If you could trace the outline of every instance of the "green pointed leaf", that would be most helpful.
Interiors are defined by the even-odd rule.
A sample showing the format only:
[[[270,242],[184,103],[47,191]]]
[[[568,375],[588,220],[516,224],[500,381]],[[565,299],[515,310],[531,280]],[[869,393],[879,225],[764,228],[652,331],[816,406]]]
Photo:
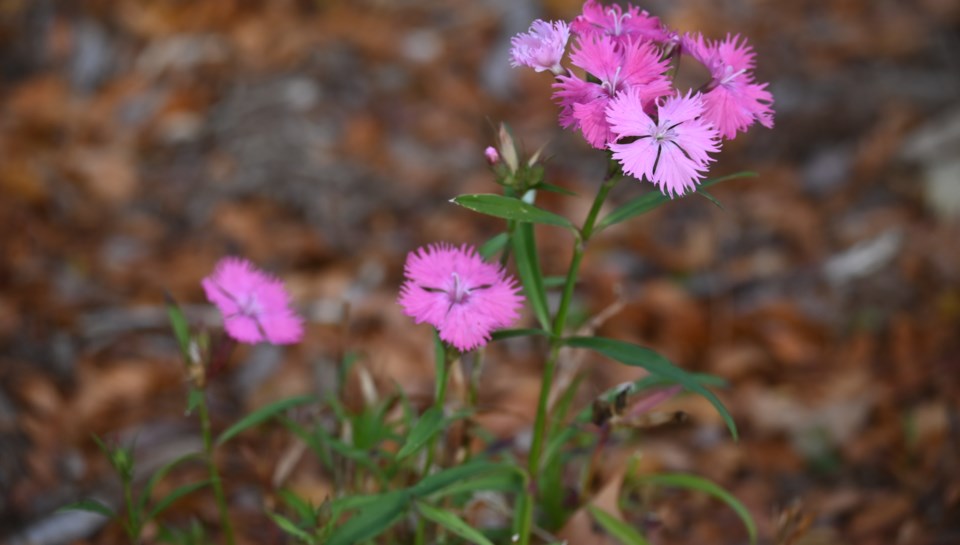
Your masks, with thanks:
[[[600,221],[595,230],[596,233],[607,227],[633,218],[654,209],[672,199],[657,191],[652,191],[633,199],[622,205]],[[704,180],[697,188],[706,188],[726,180],[756,176],[755,172],[744,171],[725,176]]]
[[[188,416],[192,415],[199,407],[203,401],[204,391],[199,388],[191,387],[188,393],[187,406],[185,413]]]
[[[736,512],[748,531],[751,543],[756,543],[757,537],[757,529],[751,514],[743,504],[729,492],[715,483],[701,477],[688,474],[678,473],[674,474],[657,474],[647,475],[636,477],[640,482],[651,483],[663,486],[679,487],[702,492],[719,499]]]
[[[89,512],[98,514],[108,518],[114,518],[116,515],[112,508],[97,500],[91,498],[87,498],[66,505],[59,508],[58,511],[76,510]]]
[[[246,416],[223,432],[217,439],[216,444],[221,445],[242,432],[286,411],[286,410],[296,406],[305,404],[315,401],[314,396],[300,396],[282,400],[269,404],[254,411]]]
[[[736,426],[729,412],[715,394],[703,386],[694,375],[674,365],[661,355],[650,349],[622,341],[597,337],[574,337],[565,340],[566,346],[591,349],[626,365],[642,367],[652,374],[671,380],[688,390],[704,397],[714,406],[724,420],[734,439],[738,438]]]
[[[174,502],[183,497],[210,484],[210,480],[205,480],[200,482],[186,484],[176,488],[156,503],[147,516],[145,521],[151,520],[160,514],[173,504]]]
[[[200,453],[191,453],[178,457],[164,465],[152,474],[138,500],[139,509],[144,512],[146,504],[152,495],[155,487],[170,471],[180,464],[191,459],[200,459]]]
[[[447,469],[427,477],[408,489],[411,495],[415,497],[423,497],[428,496],[456,482],[469,478],[498,471],[513,471],[512,465],[483,461],[474,461]]]
[[[406,441],[396,455],[396,459],[399,461],[418,451],[423,447],[438,433],[443,429],[445,423],[442,410],[436,407],[432,407],[425,411],[408,435]]]
[[[704,189],[701,188],[696,191],[696,194],[701,196],[709,201],[722,210],[724,209],[722,203],[715,197]]]
[[[484,260],[491,260],[495,255],[503,250],[509,242],[510,237],[509,234],[504,232],[505,233],[500,233],[491,238],[480,247],[478,251]]]
[[[443,497],[482,491],[521,492],[524,487],[524,474],[518,469],[512,472],[501,471],[459,481],[447,487],[441,489],[432,497]]]
[[[266,514],[282,530],[289,535],[301,541],[311,544],[311,545],[316,542],[315,537],[298,526],[292,521],[283,515],[276,513],[267,511]]]
[[[544,331],[551,331],[551,325],[541,269],[537,252],[533,225],[526,223],[519,223],[512,239],[517,269],[524,289],[524,293]]]
[[[543,190],[569,196],[577,196],[576,193],[563,187],[551,184],[544,182],[535,185],[530,189]]]
[[[562,227],[574,230],[573,224],[565,218],[537,207],[516,198],[493,194],[475,194],[473,195],[462,195],[452,199],[454,203],[474,211],[495,217],[527,223],[537,223]]]
[[[409,497],[406,491],[401,490],[378,495],[375,501],[371,501],[360,509],[344,523],[335,529],[326,541],[324,545],[354,545],[373,538],[387,530],[402,518],[409,505]]]
[[[315,514],[315,509],[313,505],[290,490],[282,489],[277,492],[284,503],[296,512],[297,516],[302,520],[306,521],[314,519]]]
[[[477,530],[473,528],[456,515],[448,511],[431,506],[424,502],[417,502],[416,506],[419,513],[425,518],[445,528],[454,534],[472,543],[479,545],[494,545],[489,539]]]
[[[185,362],[189,362],[190,335],[189,324],[182,310],[171,295],[165,291],[166,306],[169,319],[171,326]]]
[[[541,329],[534,329],[507,329],[495,331],[491,335],[491,339],[495,341],[524,336],[550,336],[550,333]]]
[[[649,543],[641,533],[632,526],[625,522],[611,515],[605,511],[593,505],[588,505],[587,510],[598,524],[609,534],[625,545],[649,545]]]

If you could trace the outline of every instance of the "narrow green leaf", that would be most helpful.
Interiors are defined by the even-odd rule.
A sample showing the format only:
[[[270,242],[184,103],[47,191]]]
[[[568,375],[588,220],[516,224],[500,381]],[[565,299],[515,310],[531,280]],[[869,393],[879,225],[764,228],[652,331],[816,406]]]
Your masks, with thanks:
[[[657,191],[652,191],[635,198],[622,205],[600,221],[595,230],[596,233],[605,228],[643,214],[671,200],[670,198]],[[755,172],[744,171],[724,176],[705,180],[699,185],[698,192],[700,188],[706,188],[726,180],[756,176]]]
[[[526,223],[519,223],[512,239],[517,269],[524,288],[524,293],[544,331],[551,331],[551,325],[541,269],[537,252],[533,225]]]
[[[315,509],[313,505],[290,490],[284,489],[280,489],[277,493],[284,503],[292,509],[302,521],[309,521],[313,519],[315,515]]]
[[[396,455],[396,459],[399,461],[418,451],[428,443],[428,441],[443,429],[444,423],[443,414],[442,410],[436,407],[432,407],[425,411],[422,415],[408,435],[406,441]]]
[[[151,520],[159,515],[179,499],[210,484],[210,480],[205,480],[199,482],[186,484],[176,488],[156,503],[147,516],[145,521]]]
[[[676,473],[674,474],[657,474],[647,475],[636,477],[640,481],[665,486],[679,487],[702,492],[719,499],[736,512],[748,531],[751,543],[755,543],[757,539],[757,529],[751,514],[743,504],[729,492],[715,483],[701,477],[688,474]]]
[[[527,329],[507,329],[495,331],[491,335],[492,340],[495,341],[524,336],[550,336],[550,333],[541,329],[535,329],[529,328]]]
[[[299,540],[312,545],[316,541],[314,536],[309,533],[298,526],[292,521],[283,515],[276,513],[267,511],[266,514],[282,530],[289,535]]]
[[[424,502],[416,502],[418,512],[425,518],[447,529],[456,535],[472,543],[479,545],[494,545],[489,539],[477,530],[473,528],[458,516],[448,511],[431,506]]]
[[[720,201],[715,197],[704,189],[701,188],[696,191],[696,194],[701,196],[709,201],[722,210],[725,209],[724,208]]]
[[[579,348],[588,348],[627,365],[642,367],[651,373],[671,380],[687,389],[704,397],[715,407],[724,420],[734,439],[738,438],[736,426],[729,412],[715,394],[703,386],[694,375],[674,365],[661,355],[650,349],[622,341],[597,337],[575,337],[564,340],[566,345]]]
[[[567,228],[571,230],[575,229],[572,223],[564,217],[542,209],[516,198],[493,194],[476,194],[472,195],[461,195],[453,199],[452,202],[474,211],[495,217],[522,222],[536,223]]]
[[[625,545],[649,545],[649,543],[641,533],[632,526],[625,522],[616,518],[605,511],[593,505],[588,505],[587,510],[598,524],[611,535]]]
[[[140,512],[144,510],[147,502],[150,498],[156,485],[173,469],[180,464],[191,459],[195,458],[199,459],[200,453],[190,453],[174,459],[161,467],[152,474],[138,500]]]
[[[197,410],[203,401],[203,397],[205,394],[204,390],[195,387],[191,387],[188,393],[187,403],[187,407],[185,411],[185,415],[190,416]]]
[[[164,295],[166,300],[166,306],[169,320],[183,357],[185,362],[189,362],[190,332],[188,322],[182,310],[169,292],[164,291]]]
[[[505,248],[509,241],[510,237],[508,233],[504,232],[505,233],[500,233],[491,238],[480,247],[478,251],[484,260],[491,260],[494,256]]]
[[[530,188],[540,190],[541,189],[550,192],[552,192],[569,196],[577,196],[576,193],[568,189],[555,185],[544,182],[541,182]]]
[[[219,446],[242,432],[286,411],[287,409],[315,401],[314,396],[300,396],[281,400],[267,405],[256,410],[249,414],[220,434],[216,441]]]
[[[467,478],[437,491],[433,497],[442,497],[481,491],[520,492],[524,486],[524,475],[518,470],[511,472],[504,471],[488,474],[484,474],[474,478]]]
[[[469,478],[498,471],[513,471],[512,465],[483,461],[475,461],[446,469],[427,477],[408,489],[413,497],[424,497],[432,494],[458,481]]]
[[[112,508],[97,500],[90,498],[86,498],[66,505],[58,509],[58,511],[76,510],[90,512],[98,514],[108,518],[114,518],[116,515]]]
[[[324,545],[353,545],[375,537],[385,531],[402,518],[409,505],[409,496],[405,490],[401,490],[378,495],[374,501],[370,501],[344,523],[335,529],[326,541]]]
[[[566,276],[548,276],[543,279],[544,287],[548,289],[557,288],[563,287],[566,282]]]

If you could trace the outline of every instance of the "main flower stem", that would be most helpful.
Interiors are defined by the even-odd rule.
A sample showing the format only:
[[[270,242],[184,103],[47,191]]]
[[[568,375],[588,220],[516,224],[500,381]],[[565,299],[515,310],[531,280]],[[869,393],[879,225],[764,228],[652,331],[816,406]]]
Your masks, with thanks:
[[[549,353],[543,372],[527,468],[530,479],[530,483],[520,503],[519,545],[528,545],[533,521],[533,510],[536,494],[537,480],[541,463],[541,456],[545,439],[549,397],[556,369],[559,352],[563,342],[563,334],[580,266],[587,243],[593,233],[600,210],[609,192],[621,178],[619,164],[610,160],[606,176],[596,196],[586,219],[575,240],[574,249],[566,277],[559,306],[553,322]]]
[[[201,391],[198,396],[198,415],[200,420],[205,454],[209,472],[209,476],[217,505],[222,529],[228,545],[235,545],[234,533],[230,519],[226,500],[222,485],[222,481],[216,466],[211,426],[205,392]]]

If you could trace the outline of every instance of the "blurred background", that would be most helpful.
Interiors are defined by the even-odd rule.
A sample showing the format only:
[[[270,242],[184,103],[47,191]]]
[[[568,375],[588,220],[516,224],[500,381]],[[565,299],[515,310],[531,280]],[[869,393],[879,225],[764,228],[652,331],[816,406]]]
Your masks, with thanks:
[[[581,221],[604,170],[604,157],[557,124],[548,75],[508,66],[509,39],[537,17],[571,20],[581,8],[575,0],[328,1],[2,0],[0,12],[0,540],[41,543],[110,543],[124,541],[118,527],[54,525],[51,512],[83,495],[107,493],[116,485],[89,435],[136,442],[142,468],[198,447],[197,429],[183,415],[185,382],[162,304],[166,289],[200,322],[217,324],[198,283],[224,254],[242,255],[284,278],[311,323],[307,340],[293,348],[255,347],[237,351],[232,372],[217,388],[213,411],[219,427],[269,400],[330,387],[336,360],[350,350],[383,391],[399,385],[415,399],[428,399],[432,385],[430,332],[404,317],[394,302],[406,252],[431,241],[482,243],[502,225],[447,202],[458,193],[497,192],[482,153],[500,120],[508,122],[529,152],[546,145],[548,181],[577,191],[579,198],[544,195],[542,205]],[[656,432],[624,449],[643,451],[643,470],[690,471],[714,479],[743,500],[757,520],[764,543],[960,544],[960,30],[960,3],[949,0],[894,1],[655,0],[639,4],[679,31],[746,35],[757,50],[757,76],[775,95],[775,129],[756,128],[725,144],[711,175],[754,169],[759,177],[726,182],[712,191],[725,208],[691,196],[597,236],[584,264],[577,310],[582,319],[609,310],[598,333],[650,345],[687,369],[713,373],[731,381],[721,394],[738,421],[743,439],[733,443],[708,405],[683,397],[674,406],[692,415],[687,425]],[[492,351],[483,384],[484,423],[501,438],[523,437],[532,419],[542,347],[516,342]],[[264,434],[230,452],[224,467],[243,535],[280,542],[261,509],[284,437]],[[728,508],[679,494],[659,502],[657,543],[746,543],[745,533]],[[583,405],[606,387],[638,376],[607,361],[579,361],[567,362],[587,375]],[[538,231],[548,274],[565,271],[572,240],[557,229]],[[322,474],[296,469],[285,485],[319,501],[330,491]],[[610,206],[651,189],[632,180],[615,189]],[[207,503],[187,504],[170,515],[215,517]]]

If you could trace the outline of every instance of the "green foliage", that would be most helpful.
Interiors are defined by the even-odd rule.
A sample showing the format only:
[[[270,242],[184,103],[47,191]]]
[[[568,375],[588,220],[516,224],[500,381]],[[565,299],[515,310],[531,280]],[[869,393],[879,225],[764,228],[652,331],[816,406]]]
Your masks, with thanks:
[[[472,195],[461,195],[451,200],[456,204],[477,212],[490,216],[527,223],[534,223],[557,226],[573,230],[575,229],[572,223],[564,217],[542,209],[516,198],[493,194],[476,194]]]
[[[605,511],[593,505],[588,505],[587,509],[596,522],[608,533],[625,545],[647,545],[650,543],[637,530],[627,523],[611,515]]]
[[[599,231],[613,225],[636,217],[650,211],[671,200],[671,198],[664,195],[658,191],[653,190],[635,198],[622,205],[612,212],[599,222],[596,229]],[[697,193],[701,193],[703,189],[727,180],[756,176],[755,172],[744,171],[724,176],[704,180],[698,187]],[[712,200],[719,205],[715,200],[708,196]]]
[[[726,490],[718,485],[704,478],[689,474],[681,473],[670,473],[668,474],[654,474],[635,477],[637,482],[688,489],[704,493],[718,499],[734,510],[746,527],[751,543],[756,543],[757,537],[757,531],[756,526],[750,513],[742,503]]]
[[[222,445],[240,433],[280,414],[293,407],[309,403],[315,401],[314,396],[300,396],[276,401],[258,409],[249,414],[220,434],[216,441],[217,445]]]
[[[716,408],[726,424],[732,436],[736,439],[738,435],[735,423],[729,412],[716,395],[701,384],[696,376],[670,363],[667,359],[650,349],[622,341],[597,337],[575,337],[566,339],[564,343],[571,347],[591,349],[610,358],[627,365],[641,367],[654,375],[670,380],[688,390],[704,397]]]

